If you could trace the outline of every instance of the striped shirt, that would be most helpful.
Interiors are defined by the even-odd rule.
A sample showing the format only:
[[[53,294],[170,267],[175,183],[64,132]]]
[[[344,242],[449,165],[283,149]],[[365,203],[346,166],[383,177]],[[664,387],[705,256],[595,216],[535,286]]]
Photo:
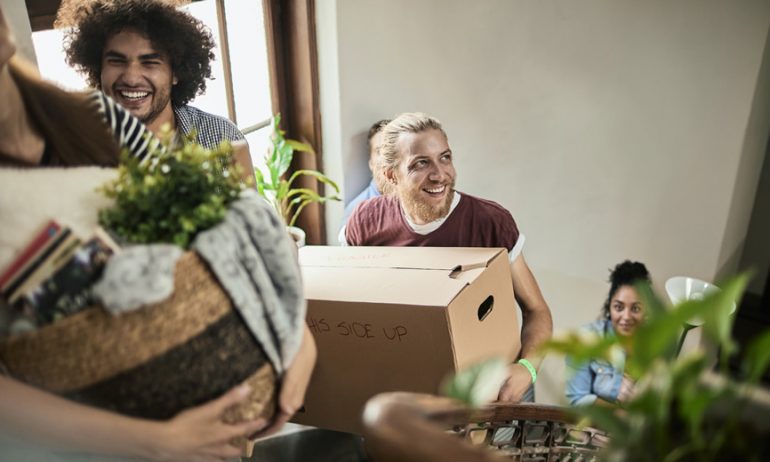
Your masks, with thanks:
[[[150,154],[158,149],[161,145],[160,141],[151,133],[144,124],[108,96],[100,91],[95,91],[89,96],[94,102],[95,108],[105,121],[121,149],[126,148],[133,157],[137,157],[143,161],[147,159]]]
[[[120,147],[127,148],[132,156],[137,157],[143,160],[161,145],[160,141],[133,115],[109,97],[100,91],[94,91],[91,96],[97,105],[97,110],[104,118]],[[173,107],[175,117],[179,130],[186,135],[195,131],[197,143],[208,149],[216,148],[222,140],[230,141],[245,140],[244,136],[231,121],[223,117],[207,113],[189,105]]]

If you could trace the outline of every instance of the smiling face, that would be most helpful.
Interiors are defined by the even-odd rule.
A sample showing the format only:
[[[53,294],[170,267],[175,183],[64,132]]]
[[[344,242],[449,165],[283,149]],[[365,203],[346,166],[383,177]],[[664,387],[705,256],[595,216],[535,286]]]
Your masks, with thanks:
[[[617,335],[624,336],[630,336],[634,331],[644,320],[644,309],[639,296],[634,286],[624,285],[619,287],[611,298],[609,307],[610,319]]]
[[[447,215],[453,198],[456,173],[452,161],[452,154],[445,135],[439,129],[429,129],[415,133],[408,132],[400,134],[397,144],[399,159],[397,166],[387,172],[388,179],[392,182],[400,202],[406,213],[415,224],[425,224],[443,217]]]
[[[130,30],[123,30],[110,37],[105,45],[102,57],[101,87],[105,94],[109,95],[147,125],[154,132],[167,122],[174,126],[173,110],[171,104],[171,89],[176,82],[168,57],[154,48],[149,40],[137,32]]]

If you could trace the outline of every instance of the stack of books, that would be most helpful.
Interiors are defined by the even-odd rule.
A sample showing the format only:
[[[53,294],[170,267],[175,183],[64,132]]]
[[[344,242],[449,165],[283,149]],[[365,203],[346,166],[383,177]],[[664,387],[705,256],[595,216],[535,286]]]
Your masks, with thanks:
[[[92,303],[91,286],[98,280],[109,257],[120,249],[103,229],[97,227],[91,237],[85,240],[75,234],[68,228],[51,219],[8,266],[0,274],[0,294],[10,308],[10,334],[36,329],[78,311]]]

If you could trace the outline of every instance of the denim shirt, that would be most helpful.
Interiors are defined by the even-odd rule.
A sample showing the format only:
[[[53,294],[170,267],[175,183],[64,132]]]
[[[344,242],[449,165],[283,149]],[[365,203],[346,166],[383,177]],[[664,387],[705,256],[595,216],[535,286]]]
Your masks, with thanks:
[[[614,365],[605,359],[594,359],[582,364],[578,364],[569,357],[565,358],[569,378],[566,385],[565,394],[570,404],[574,406],[592,404],[599,398],[611,402],[616,401],[621,385],[625,364],[625,352]],[[604,337],[615,335],[611,321],[602,319],[591,323],[583,327],[583,331]]]
[[[372,179],[367,187],[363,191],[346,205],[344,211],[344,215],[342,225],[346,225],[345,224],[355,208],[359,203],[372,198],[380,196],[381,194],[376,185],[373,179]]]

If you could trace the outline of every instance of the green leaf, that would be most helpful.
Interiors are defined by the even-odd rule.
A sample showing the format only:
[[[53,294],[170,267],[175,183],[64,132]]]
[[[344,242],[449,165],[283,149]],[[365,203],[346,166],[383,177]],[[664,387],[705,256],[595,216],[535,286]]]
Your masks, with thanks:
[[[306,143],[301,142],[294,140],[289,139],[285,142],[295,151],[311,153],[314,153],[312,146]]]
[[[321,197],[317,195],[313,197],[309,197],[301,202],[297,208],[289,223],[289,226],[293,226],[300,215],[301,211],[308,205],[315,202],[319,203],[323,203],[327,202],[331,200],[340,200],[336,197]]]
[[[336,193],[341,192],[337,184],[325,175],[317,171],[311,170],[302,169],[297,171],[293,173],[288,182],[291,183],[298,177],[304,175],[313,176],[319,181],[330,186],[334,189]]]
[[[300,214],[305,207],[309,204],[313,202],[312,198],[302,201],[299,206],[296,207],[296,209],[289,222],[289,226],[294,226]]]
[[[750,277],[749,273],[744,273],[725,282],[720,290],[706,296],[703,301],[704,311],[701,317],[704,321],[704,333],[719,344],[722,349],[722,357],[725,367],[728,355],[734,351],[735,347],[731,339],[733,319],[732,313],[739,302]]]
[[[265,194],[265,186],[264,177],[261,171],[258,167],[254,167],[254,172],[256,180],[256,185],[258,193],[264,197],[266,197]]]
[[[271,148],[266,156],[267,172],[255,173],[257,191],[270,202],[275,210],[289,225],[293,225],[299,216],[303,208],[313,202],[323,203],[329,200],[341,200],[338,195],[340,190],[336,183],[321,173],[314,170],[300,170],[292,173],[288,180],[282,179],[289,168],[293,159],[294,152],[314,153],[311,145],[294,140],[285,138],[285,132],[280,129],[280,114],[276,114],[272,121]],[[303,175],[312,176],[316,180],[333,188],[335,194],[323,197],[315,193],[310,194],[311,188],[292,188],[293,181]],[[267,193],[272,190],[273,194]]]
[[[317,192],[311,189],[305,188],[296,188],[292,189],[287,193],[286,198],[289,199],[298,195],[308,197],[315,197],[320,199],[321,197]]]
[[[276,191],[275,196],[276,200],[283,202],[287,197],[290,191],[289,182],[285,180],[281,180]]]
[[[293,159],[293,149],[290,144],[283,140],[278,144],[278,166],[276,170],[278,177],[283,176],[288,169]]]
[[[448,378],[442,384],[442,393],[446,396],[472,406],[479,406],[497,398],[500,387],[507,376],[507,362],[501,358],[495,358],[476,363]]]
[[[629,366],[635,374],[648,369],[653,362],[661,357],[673,358],[677,353],[677,348],[687,321],[697,316],[704,316],[711,311],[717,308],[711,301],[718,294],[712,294],[701,300],[687,300],[667,310],[663,306],[648,285],[642,284],[636,287],[645,307],[650,307],[647,321],[637,329],[633,336],[633,348],[635,353],[629,362]]]
[[[756,384],[767,369],[770,362],[770,328],[752,340],[746,350],[743,366],[747,374],[749,382]]]
[[[643,305],[647,310],[647,320],[634,333],[632,340],[633,349],[635,353],[629,362],[630,369],[635,376],[639,375],[641,371],[648,369],[657,358],[664,357],[672,357],[676,352],[679,336],[682,330],[684,315],[678,317],[675,312],[668,312],[658,297],[653,293],[649,284],[642,283],[636,286]]]

